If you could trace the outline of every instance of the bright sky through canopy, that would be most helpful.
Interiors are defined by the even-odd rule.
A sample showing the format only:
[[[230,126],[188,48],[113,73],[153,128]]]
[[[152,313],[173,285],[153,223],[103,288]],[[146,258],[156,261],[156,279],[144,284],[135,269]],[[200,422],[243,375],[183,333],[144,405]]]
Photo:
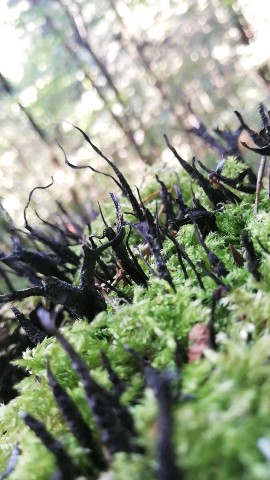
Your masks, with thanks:
[[[23,31],[18,34],[18,30],[13,27],[12,23],[17,16],[16,8],[12,9],[8,7],[6,0],[0,2],[0,59],[1,71],[3,75],[7,77],[15,83],[19,82],[21,80],[23,73],[23,64],[27,59],[25,52],[25,41],[23,37]]]

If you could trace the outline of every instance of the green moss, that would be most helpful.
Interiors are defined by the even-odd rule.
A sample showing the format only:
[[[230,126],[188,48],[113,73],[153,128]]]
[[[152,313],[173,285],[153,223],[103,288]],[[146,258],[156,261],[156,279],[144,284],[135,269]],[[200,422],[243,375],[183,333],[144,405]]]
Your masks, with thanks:
[[[269,353],[270,341],[268,336],[264,336],[253,343],[247,345],[239,336],[227,343],[224,351],[217,355],[211,354],[203,363],[207,365],[193,366],[189,367],[186,373],[186,389],[189,389],[189,384],[197,397],[195,401],[180,407],[176,413],[176,435],[179,455],[189,472],[190,478],[195,479],[198,473],[200,479],[214,478],[223,479],[231,478],[266,479],[269,474],[269,465],[259,449],[258,440],[269,435],[268,400],[270,386],[269,375]],[[202,376],[206,379],[202,385]]]
[[[270,424],[269,406],[270,386],[269,365],[270,255],[262,251],[256,237],[269,249],[270,219],[268,202],[262,197],[258,215],[253,214],[253,195],[244,196],[241,204],[227,205],[216,214],[218,232],[210,233],[206,240],[207,245],[224,263],[230,272],[224,281],[230,288],[217,307],[215,327],[219,344],[219,352],[206,351],[205,358],[182,367],[183,393],[195,396],[192,400],[178,399],[173,412],[174,440],[178,463],[183,467],[189,480],[214,478],[218,480],[265,480],[269,478],[269,461],[260,450],[258,441],[263,438],[269,438]],[[123,347],[128,345],[148,358],[154,366],[163,369],[174,369],[176,342],[187,343],[190,330],[195,323],[208,323],[212,296],[216,283],[202,273],[205,290],[201,290],[193,272],[187,264],[189,279],[185,280],[171,242],[165,241],[163,251],[176,288],[176,292],[163,280],[151,277],[147,291],[138,286],[124,290],[134,294],[133,303],[99,314],[90,325],[82,319],[63,328],[63,333],[86,362],[94,378],[105,387],[111,386],[108,376],[101,365],[100,350],[106,352],[115,370],[129,385],[122,399],[130,408],[134,416],[139,442],[145,449],[145,455],[119,453],[114,456],[111,466],[111,479],[118,480],[129,478],[155,480],[157,465],[156,440],[157,404],[152,392],[145,387],[141,377],[135,370],[133,358]],[[52,371],[74,400],[88,423],[94,428],[94,423],[86,403],[82,388],[64,351],[54,339],[46,339],[41,345],[25,353],[16,363],[29,371],[29,376],[18,385],[19,396],[0,410],[1,420],[0,427],[1,441],[0,468],[4,468],[13,445],[18,441],[22,451],[17,467],[9,478],[15,480],[26,478],[32,480],[47,480],[55,469],[54,460],[31,431],[22,422],[20,417],[23,412],[28,412],[44,422],[47,429],[62,441],[76,462],[82,466],[87,466],[87,452],[78,446],[62,421],[46,379],[46,359],[49,358]],[[240,239],[243,228],[250,232],[258,253],[262,253],[261,267],[262,279],[259,285],[249,273],[246,264],[241,268],[235,266],[229,246],[231,244],[245,255]],[[177,237],[195,264],[202,259],[208,264],[206,253],[198,244],[193,227],[189,225],[182,227]],[[230,158],[226,164],[226,175],[239,173],[243,166]],[[252,340],[247,344],[248,332],[252,332]],[[109,212],[111,207],[105,207],[103,212]],[[148,187],[147,195],[155,189]]]

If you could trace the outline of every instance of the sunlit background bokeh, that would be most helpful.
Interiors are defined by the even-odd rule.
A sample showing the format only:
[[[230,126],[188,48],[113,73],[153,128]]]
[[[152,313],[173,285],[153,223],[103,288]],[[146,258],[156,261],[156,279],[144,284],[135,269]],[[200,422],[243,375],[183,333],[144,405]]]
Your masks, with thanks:
[[[36,192],[34,201],[41,215],[45,216],[54,209],[53,200],[58,199],[75,208],[78,201],[87,209],[96,208],[96,199],[105,198],[112,187],[108,182],[89,171],[73,171],[66,166],[56,140],[64,147],[70,161],[77,165],[90,163],[100,170],[106,170],[106,165],[85,143],[80,135],[69,123],[75,124],[84,129],[98,146],[124,170],[133,184],[142,182],[145,177],[145,165],[154,164],[160,168],[175,168],[174,159],[164,144],[163,133],[167,134],[186,160],[196,153],[205,161],[215,162],[219,160],[209,156],[198,139],[188,137],[184,130],[190,126],[190,116],[187,105],[190,100],[193,108],[202,117],[209,128],[230,126],[234,129],[238,124],[233,110],[240,110],[247,120],[256,127],[258,102],[264,102],[269,109],[270,75],[269,47],[270,41],[270,3],[264,0],[151,0],[52,0],[4,0],[0,5],[1,26],[0,31],[0,127],[0,165],[1,195],[4,204],[10,213],[16,213],[19,224],[23,222],[22,211],[30,190],[37,185],[46,185],[54,176],[54,185],[49,192]]]

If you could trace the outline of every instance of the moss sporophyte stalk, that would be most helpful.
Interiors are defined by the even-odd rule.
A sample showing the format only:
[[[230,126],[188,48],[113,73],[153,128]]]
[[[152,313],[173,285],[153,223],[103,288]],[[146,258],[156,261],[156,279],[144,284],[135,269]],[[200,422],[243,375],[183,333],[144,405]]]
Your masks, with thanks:
[[[245,129],[257,147],[250,147],[256,158],[269,155],[269,113],[260,105],[262,130],[258,133],[250,129],[238,112],[240,127],[235,131],[216,130],[213,135],[197,117],[197,127],[190,130],[217,153],[217,169],[212,171],[197,159],[187,162],[165,135],[167,147],[179,163],[178,175],[157,175],[147,193],[130,185],[120,170],[79,127],[75,127],[93,149],[113,171],[108,173],[113,189],[107,204],[99,206],[100,214],[91,226],[78,223],[59,202],[63,225],[43,220],[36,214],[44,229],[34,226],[28,221],[28,210],[36,190],[53,188],[53,184],[34,187],[24,210],[25,232],[19,230],[7,211],[1,205],[2,220],[12,242],[11,251],[0,251],[2,283],[2,322],[6,332],[5,348],[1,353],[5,376],[1,393],[0,458],[1,478],[37,480],[57,479],[146,480],[269,479],[270,440],[269,373],[270,245],[269,186],[261,168],[258,174],[244,162],[239,145],[240,134]],[[89,168],[102,175],[90,165],[79,167],[72,165],[61,146],[67,168]]]

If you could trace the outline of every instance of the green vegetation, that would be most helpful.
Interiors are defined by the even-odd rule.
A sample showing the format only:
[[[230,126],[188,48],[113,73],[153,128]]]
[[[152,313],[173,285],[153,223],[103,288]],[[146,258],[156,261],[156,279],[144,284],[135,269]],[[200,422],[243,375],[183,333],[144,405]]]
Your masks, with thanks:
[[[115,372],[128,385],[120,401],[128,407],[134,419],[138,445],[144,448],[144,453],[116,453],[110,457],[109,478],[120,480],[128,478],[154,480],[159,474],[158,438],[163,434],[159,429],[159,403],[152,389],[147,385],[131,354],[123,347],[127,345],[143,356],[159,371],[172,372],[171,386],[174,392],[172,408],[173,442],[177,463],[184,478],[191,479],[267,479],[269,475],[270,442],[269,397],[269,352],[270,347],[268,311],[270,302],[269,248],[270,225],[269,216],[269,201],[262,190],[259,212],[254,214],[254,195],[240,193],[241,202],[227,204],[216,212],[217,231],[210,232],[205,239],[208,249],[216,254],[229,272],[216,286],[216,280],[204,272],[202,276],[204,291],[199,285],[193,270],[187,265],[188,279],[184,279],[172,242],[164,240],[163,252],[176,291],[164,280],[151,276],[147,290],[139,286],[123,287],[127,294],[134,297],[132,303],[120,306],[117,302],[105,312],[99,313],[91,323],[81,319],[67,325],[61,330],[87,365],[94,379],[105,388],[111,388],[111,383],[100,357],[100,351],[105,352]],[[17,442],[22,451],[10,479],[48,480],[55,469],[55,459],[23,422],[21,414],[27,412],[43,422],[49,432],[62,443],[72,459],[86,473],[76,478],[102,478],[89,463],[87,451],[79,445],[63,421],[47,381],[46,363],[49,359],[52,372],[77,405],[87,423],[95,430],[94,423],[85,399],[85,394],[65,352],[56,339],[49,338],[33,349],[29,349],[15,363],[30,372],[18,385],[19,395],[1,409],[1,468],[4,469],[12,447]],[[193,362],[186,361],[191,345],[189,336],[193,326],[199,323],[210,327],[211,310],[216,347],[205,344],[201,355]],[[195,265],[200,260],[208,270],[211,266],[204,247],[200,246],[192,224],[182,226],[176,236]],[[251,272],[249,254],[241,240],[243,230],[247,231],[252,239],[260,265],[259,269],[260,281],[256,280]],[[222,172],[224,176],[234,178],[244,170],[244,165],[229,157]],[[196,196],[209,208],[209,201],[196,184],[193,188]],[[240,256],[247,259],[242,266],[236,264],[230,245],[234,247]],[[24,300],[24,311],[31,310],[31,300]],[[180,174],[180,183],[188,181],[183,170]],[[92,226],[95,231],[100,229],[100,219]],[[192,199],[190,190],[185,200],[189,205]],[[213,314],[213,297],[216,301]],[[176,350],[179,358],[176,363]]]
[[[252,9],[249,0],[181,1],[164,2],[120,0],[9,0],[9,21],[18,41],[8,64],[2,63],[0,77],[2,138],[0,142],[2,187],[0,210],[0,403],[0,480],[181,480],[268,480],[270,463],[269,366],[270,247],[269,178],[259,177],[259,155],[270,155],[270,113],[260,104],[261,132],[254,132],[234,109],[249,108],[249,124],[255,123],[257,104],[269,96],[270,77],[265,38],[269,31],[263,9]],[[187,158],[198,154],[189,164],[179,154]],[[207,129],[200,117],[211,123]],[[210,150],[206,155],[202,140]]]

